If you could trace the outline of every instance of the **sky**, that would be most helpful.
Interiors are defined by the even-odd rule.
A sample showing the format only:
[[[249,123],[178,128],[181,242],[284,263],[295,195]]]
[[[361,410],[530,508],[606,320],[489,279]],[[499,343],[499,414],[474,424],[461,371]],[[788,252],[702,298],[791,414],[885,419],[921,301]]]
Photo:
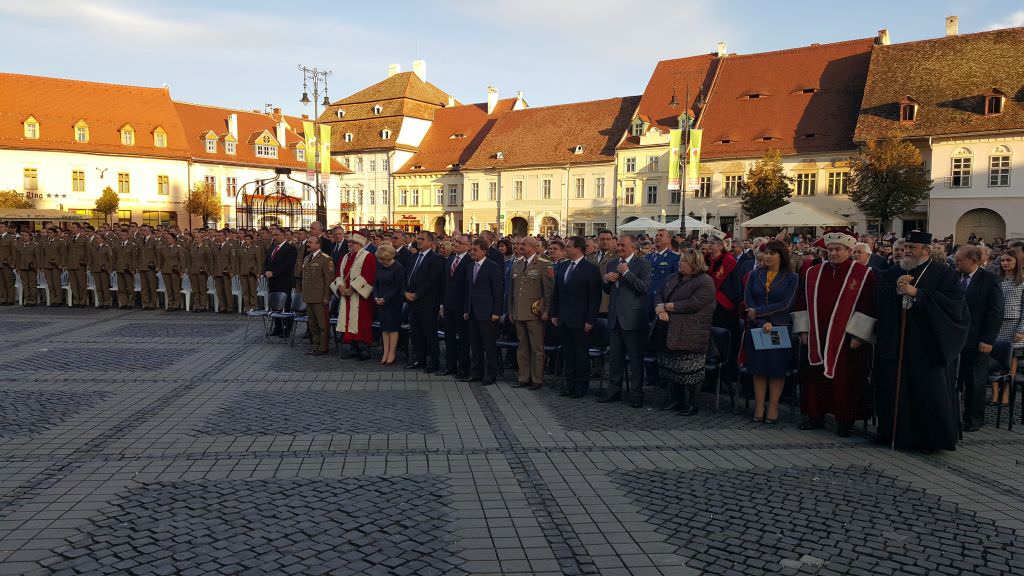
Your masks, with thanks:
[[[418,56],[427,62],[427,80],[466,103],[486,101],[486,87],[496,86],[503,98],[521,90],[531,107],[641,94],[657,61],[714,51],[718,42],[726,42],[730,53],[749,53],[876,36],[878,29],[887,28],[894,43],[943,36],[946,15],[958,15],[961,34],[1024,24],[1024,1],[990,0],[862,0],[851,2],[741,0],[455,0],[363,2],[309,0],[295,3],[225,0],[0,0],[0,71],[146,86],[169,85],[173,99],[243,109],[262,109],[268,103],[290,114],[313,113],[298,102],[303,89],[298,64],[330,70],[328,93],[333,101],[386,78],[388,64],[399,63],[406,72]]]

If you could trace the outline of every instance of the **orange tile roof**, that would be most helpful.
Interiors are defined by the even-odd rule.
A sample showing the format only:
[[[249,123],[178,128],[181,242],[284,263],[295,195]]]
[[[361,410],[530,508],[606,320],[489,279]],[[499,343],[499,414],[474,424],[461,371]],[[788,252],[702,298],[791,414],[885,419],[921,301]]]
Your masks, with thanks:
[[[16,74],[0,73],[0,148],[15,149],[64,151],[162,158],[185,159],[189,156],[185,133],[166,88],[149,88]],[[24,139],[23,123],[30,115],[40,123],[40,138]],[[83,120],[89,126],[89,141],[85,143],[76,142],[74,125]],[[119,130],[127,123],[135,130],[135,145],[123,146]],[[155,147],[153,133],[159,126],[167,133],[167,147]]]
[[[306,162],[296,160],[295,145],[303,141],[301,118],[281,116],[288,126],[277,159],[256,157],[254,140],[265,131],[277,138],[277,122],[274,115],[243,111],[219,107],[181,102],[173,102],[183,125],[192,158],[197,161],[224,164],[263,167],[285,167],[301,171],[305,170]],[[228,120],[231,113],[237,114],[238,129],[236,154],[226,154],[224,138],[228,133]],[[218,136],[217,152],[211,154],[206,151],[204,136],[211,131]],[[351,172],[336,160],[332,168],[332,173],[346,173]]]
[[[420,145],[419,150],[396,174],[413,174],[421,172],[449,172],[456,164],[461,166],[467,162],[495,122],[498,116],[513,109],[516,99],[512,98],[498,101],[494,111],[488,116],[486,103],[482,103],[439,109],[435,115],[434,121]]]
[[[854,148],[853,135],[865,83],[874,38],[868,38],[778,51],[725,57],[721,59],[706,105],[699,118],[699,127],[703,128],[702,158],[757,157],[770,148],[788,154],[847,150]]]
[[[465,165],[463,169],[513,168],[607,162],[614,162],[615,149],[625,132],[640,100],[640,95],[512,111],[501,115]],[[583,146],[583,152],[577,155],[574,150],[579,145]],[[503,159],[497,159],[498,152],[502,153]]]
[[[868,77],[855,135],[856,142],[897,136],[912,137],[1006,130],[1024,129],[1024,36],[1024,27],[998,30],[875,47],[872,54]],[[984,95],[994,88],[1005,94],[1002,114],[984,115]],[[917,120],[912,123],[900,123],[899,118],[899,102],[908,96],[919,104]]]
[[[678,117],[688,109],[692,115],[701,91],[707,95],[719,60],[713,53],[683,58],[659,61],[653,72],[638,106],[637,115],[653,126],[665,132],[678,127]],[[624,139],[618,148],[631,148],[639,145],[640,138],[630,135]],[[674,91],[678,104],[674,107],[670,105]],[[690,87],[689,94],[691,102],[685,103],[688,82]]]

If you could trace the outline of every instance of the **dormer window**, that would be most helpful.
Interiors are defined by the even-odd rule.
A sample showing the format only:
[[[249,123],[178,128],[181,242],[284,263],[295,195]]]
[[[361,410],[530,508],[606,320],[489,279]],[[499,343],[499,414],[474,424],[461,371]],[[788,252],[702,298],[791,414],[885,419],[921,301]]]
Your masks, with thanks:
[[[645,130],[645,122],[638,118],[633,123],[631,129],[631,135],[636,136],[642,136]]]
[[[122,145],[133,146],[135,142],[135,131],[130,125],[126,125],[120,129],[121,141]]]
[[[984,105],[985,115],[997,115],[1002,114],[1004,107],[1006,94],[999,90],[994,88],[984,95],[985,102]]]
[[[233,140],[225,140],[224,146],[225,148],[225,153],[231,155],[236,155],[236,142]]]
[[[271,144],[257,144],[255,151],[257,157],[264,158],[274,158],[276,159],[278,155],[277,148]]]
[[[213,136],[208,136],[205,140],[205,147],[206,153],[213,154],[217,153],[217,141]]]
[[[582,145],[576,145],[574,149],[573,153],[577,155],[583,154],[584,150],[584,146]]]
[[[465,138],[465,134],[463,133],[455,133],[450,136],[450,140],[451,139]]]
[[[730,139],[723,139],[718,142],[721,144],[728,144],[732,143],[732,140]]]
[[[814,87],[809,87],[802,89],[802,93],[805,94],[813,94],[819,91],[819,89]]]
[[[345,133],[344,138],[344,142],[349,143],[353,141],[353,137],[352,133]]]
[[[306,158],[305,153],[305,149],[302,147],[297,147],[296,150],[296,157],[297,161],[301,162],[305,161]]]
[[[40,129],[39,122],[33,117],[29,116],[24,122],[24,137],[27,139],[39,139]]]
[[[504,154],[502,151],[498,151],[495,155],[495,158],[498,160],[503,160],[504,158]]]
[[[391,137],[391,131],[388,129],[383,129],[381,132],[381,138],[385,140],[389,140]]]
[[[81,120],[74,125],[75,141],[79,143],[89,143],[89,128],[88,124],[83,121],[85,120]]]
[[[378,104],[374,106],[373,111],[374,115],[379,115],[382,113],[383,109],[384,108],[380,105]]]
[[[336,110],[335,114],[338,119],[341,119],[345,117],[345,110],[341,109],[337,109],[339,110]]]
[[[154,142],[154,146],[160,148],[166,148],[167,144],[167,136],[165,132],[162,127],[157,127],[153,133]]]
[[[752,93],[746,95],[746,99],[750,100],[754,100],[762,98],[764,95],[760,93]]]
[[[919,107],[919,102],[909,96],[908,96],[900,102],[900,123],[914,123],[917,119]]]

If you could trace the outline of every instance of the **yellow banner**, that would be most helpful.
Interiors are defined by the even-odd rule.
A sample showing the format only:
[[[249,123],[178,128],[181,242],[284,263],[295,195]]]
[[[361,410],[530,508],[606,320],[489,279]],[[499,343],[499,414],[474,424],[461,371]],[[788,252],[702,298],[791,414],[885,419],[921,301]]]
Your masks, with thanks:
[[[700,157],[700,153],[702,137],[702,129],[691,129],[689,132],[689,138],[687,168],[687,190],[699,190]]]
[[[322,174],[329,175],[331,172],[331,125],[320,124],[320,169]]]
[[[314,172],[316,169],[316,132],[314,123],[311,121],[302,121],[305,140],[305,154],[307,169],[308,172]]]
[[[681,137],[682,130],[678,129],[670,129],[670,136],[669,170],[668,183],[668,191],[677,191],[681,189],[680,165],[680,159]]]

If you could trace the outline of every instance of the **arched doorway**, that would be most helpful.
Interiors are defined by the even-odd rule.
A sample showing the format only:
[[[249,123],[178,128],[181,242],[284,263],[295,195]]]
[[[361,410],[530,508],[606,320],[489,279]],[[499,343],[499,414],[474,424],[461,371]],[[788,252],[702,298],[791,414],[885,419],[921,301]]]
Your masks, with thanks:
[[[446,228],[446,219],[443,217],[436,217],[434,221],[433,230],[434,233],[440,235],[446,233],[445,226]]]
[[[541,234],[547,236],[558,232],[559,223],[554,217],[546,216],[541,219],[540,232]]]
[[[528,235],[528,223],[526,219],[522,217],[515,217],[511,219],[512,236],[524,236]]]
[[[987,243],[996,238],[1005,238],[1006,228],[1004,219],[996,212],[989,209],[980,208],[971,210],[962,215],[957,222],[956,227],[955,242],[961,244],[966,242],[972,233],[979,239],[984,239]]]

